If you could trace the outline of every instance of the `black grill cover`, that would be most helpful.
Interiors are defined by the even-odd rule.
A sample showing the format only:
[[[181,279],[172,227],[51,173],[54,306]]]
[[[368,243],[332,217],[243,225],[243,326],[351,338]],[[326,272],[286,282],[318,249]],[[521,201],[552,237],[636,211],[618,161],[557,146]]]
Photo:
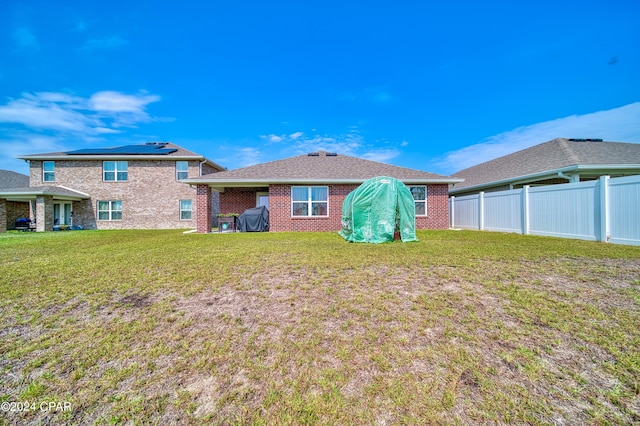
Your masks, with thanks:
[[[269,230],[269,212],[265,205],[247,210],[238,217],[237,225],[240,232],[263,232]]]

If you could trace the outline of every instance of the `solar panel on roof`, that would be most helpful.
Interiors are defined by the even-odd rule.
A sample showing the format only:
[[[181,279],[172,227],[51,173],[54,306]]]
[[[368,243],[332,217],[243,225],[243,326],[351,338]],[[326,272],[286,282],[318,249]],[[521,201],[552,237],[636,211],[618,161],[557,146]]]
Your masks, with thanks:
[[[177,151],[177,148],[165,148],[164,145],[152,145],[147,144],[143,145],[128,145],[119,147],[75,150],[66,152],[67,155],[167,155]]]

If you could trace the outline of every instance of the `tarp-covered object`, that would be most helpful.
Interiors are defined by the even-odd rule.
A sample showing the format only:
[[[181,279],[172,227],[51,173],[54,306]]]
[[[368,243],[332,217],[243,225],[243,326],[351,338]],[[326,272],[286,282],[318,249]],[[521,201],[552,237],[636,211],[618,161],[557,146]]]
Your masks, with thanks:
[[[400,181],[394,178],[382,176],[370,179],[364,182],[357,188],[347,195],[343,203],[342,214],[342,230],[338,232],[348,241],[377,243],[390,242],[394,240],[394,231],[398,228],[402,242],[417,241],[415,229],[415,202],[410,190]]]
[[[238,217],[237,222],[238,230],[241,232],[263,232],[269,230],[269,214],[268,210],[265,206],[261,206],[247,210]]]

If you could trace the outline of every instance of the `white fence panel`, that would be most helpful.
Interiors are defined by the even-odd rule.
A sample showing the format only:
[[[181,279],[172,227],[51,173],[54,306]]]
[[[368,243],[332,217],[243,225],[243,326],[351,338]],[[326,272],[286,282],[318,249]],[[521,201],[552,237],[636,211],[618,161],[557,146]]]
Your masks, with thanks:
[[[519,233],[523,231],[522,221],[523,217],[521,208],[522,204],[522,190],[511,190],[509,191],[493,192],[484,194],[484,230],[507,232],[515,232]]]
[[[593,240],[597,239],[595,226],[596,222],[595,208],[596,202],[596,186],[600,181],[589,181],[573,184],[553,185],[530,188],[529,193],[530,208],[529,213],[530,222],[529,229],[529,234]]]
[[[451,227],[461,228],[511,232],[602,241],[623,244],[640,245],[640,176],[633,176],[611,179],[604,175],[600,180],[530,188],[526,186],[518,190],[484,193],[460,197],[450,197]]]
[[[609,190],[609,216],[610,242],[624,244],[640,245],[640,176],[632,176],[622,178],[610,179]]]
[[[454,213],[451,216],[454,226],[460,228],[479,229],[479,210],[478,195],[468,195],[470,196],[456,197],[451,201],[455,204],[455,208],[452,209]]]

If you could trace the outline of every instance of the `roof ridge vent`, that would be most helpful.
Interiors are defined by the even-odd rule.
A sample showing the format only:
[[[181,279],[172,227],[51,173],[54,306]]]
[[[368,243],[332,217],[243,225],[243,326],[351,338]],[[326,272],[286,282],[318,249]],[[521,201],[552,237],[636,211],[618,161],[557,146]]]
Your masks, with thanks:
[[[591,138],[583,139],[573,138],[569,138],[568,141],[577,142],[603,142],[603,139],[595,139]]]
[[[324,155],[329,156],[335,156],[333,157],[337,156],[337,153],[333,152],[326,152],[326,154]]]
[[[306,154],[311,157],[318,156],[319,156],[319,153],[317,152],[313,152]]]

